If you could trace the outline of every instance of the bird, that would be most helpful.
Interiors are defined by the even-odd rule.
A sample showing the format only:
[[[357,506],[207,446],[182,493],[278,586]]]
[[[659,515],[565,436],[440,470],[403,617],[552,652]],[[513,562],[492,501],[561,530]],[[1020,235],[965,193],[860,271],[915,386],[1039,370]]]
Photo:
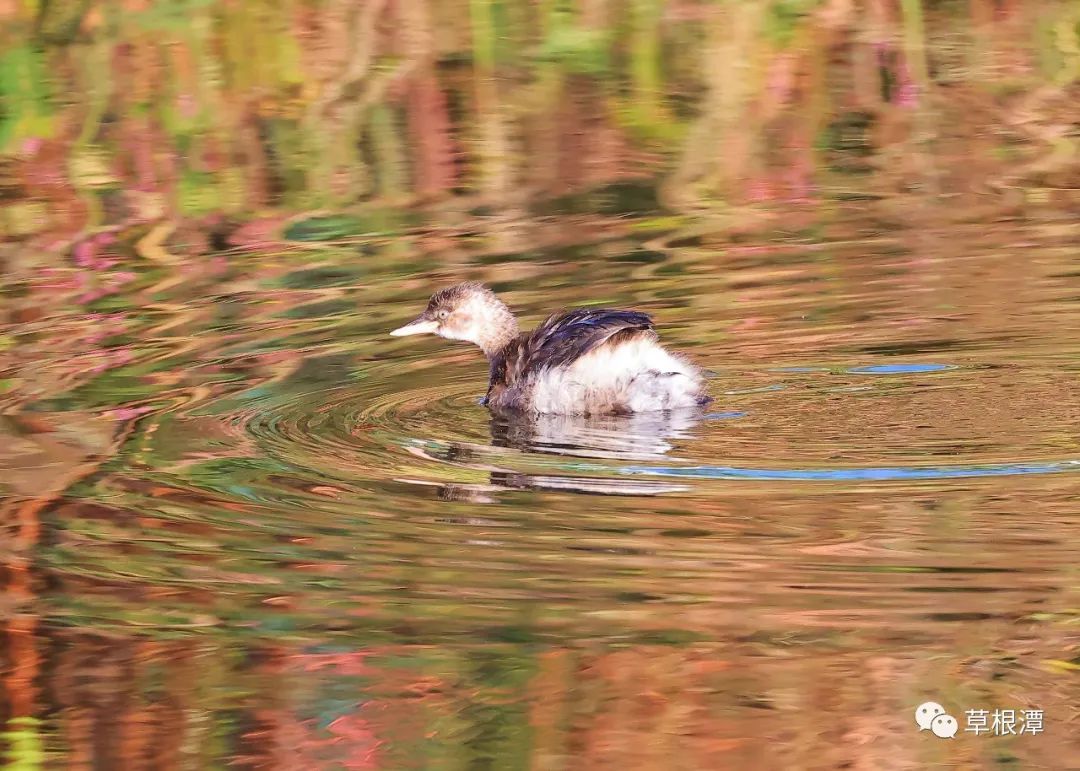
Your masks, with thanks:
[[[567,415],[618,415],[699,407],[710,402],[702,370],[680,355],[669,353],[660,343],[651,316],[639,311],[596,308],[586,308],[551,314],[533,332],[521,332],[515,315],[489,288],[478,282],[465,282],[436,291],[419,317],[389,333],[396,337],[431,333],[447,339],[473,343],[481,349],[489,362],[489,386],[482,402],[492,410]]]

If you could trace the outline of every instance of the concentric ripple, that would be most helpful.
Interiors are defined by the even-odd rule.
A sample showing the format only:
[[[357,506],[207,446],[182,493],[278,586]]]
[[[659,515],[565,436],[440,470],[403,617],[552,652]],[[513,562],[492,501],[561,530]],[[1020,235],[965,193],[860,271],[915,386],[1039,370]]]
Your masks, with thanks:
[[[423,435],[433,441],[480,443],[486,439],[483,423],[484,411],[476,404],[475,395],[462,388],[460,392],[447,393],[445,388],[424,388],[385,394],[375,398],[351,387],[343,387],[308,392],[262,403],[258,409],[234,416],[264,451],[291,465],[322,475],[343,479],[364,479],[381,476],[394,470],[402,460],[402,449],[415,435]]]
[[[934,364],[773,367],[720,371],[712,388],[718,399],[710,411],[596,417],[493,415],[478,403],[482,383],[471,366],[406,360],[405,364],[378,360],[357,365],[350,383],[312,390],[300,378],[272,394],[256,391],[226,418],[234,430],[243,430],[267,454],[314,477],[348,481],[393,480],[419,484],[456,483],[643,495],[685,491],[688,483],[733,480],[767,483],[804,482],[860,483],[1062,473],[1080,470],[1080,459],[1051,455],[1054,424],[1040,425],[1034,402],[1021,432],[994,434],[981,418],[995,417],[991,392],[1008,386],[993,369]],[[943,442],[931,413],[934,405],[949,406],[956,413]],[[680,484],[629,482],[627,476],[679,478]],[[963,405],[979,405],[965,431]],[[1026,442],[1032,455],[1017,460],[1014,452]],[[1001,459],[998,449],[1008,449],[1012,457]],[[860,376],[877,375],[869,384]],[[316,360],[306,370],[319,370]]]

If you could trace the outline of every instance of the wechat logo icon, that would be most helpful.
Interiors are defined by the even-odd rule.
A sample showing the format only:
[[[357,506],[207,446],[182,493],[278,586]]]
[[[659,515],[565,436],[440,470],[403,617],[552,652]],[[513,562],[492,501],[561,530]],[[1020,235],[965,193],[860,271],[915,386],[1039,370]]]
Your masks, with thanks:
[[[915,711],[915,719],[920,731],[929,730],[936,736],[940,738],[953,738],[958,731],[958,721],[952,716],[947,714],[943,706],[935,702],[925,702],[917,707]]]

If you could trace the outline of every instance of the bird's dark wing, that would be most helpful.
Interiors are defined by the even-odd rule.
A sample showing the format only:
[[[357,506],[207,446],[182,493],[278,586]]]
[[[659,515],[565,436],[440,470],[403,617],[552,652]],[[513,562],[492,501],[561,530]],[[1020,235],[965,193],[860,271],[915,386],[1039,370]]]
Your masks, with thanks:
[[[581,309],[550,316],[529,336],[526,345],[525,357],[528,361],[525,370],[531,371],[543,368],[565,366],[610,341],[617,335],[634,332],[651,332],[654,328],[651,317],[643,312],[606,309]]]
[[[542,369],[569,365],[581,357],[616,338],[640,333],[653,334],[653,323],[650,316],[642,312],[606,309],[581,309],[550,316],[531,333],[518,338],[517,343],[507,354],[508,379],[511,383],[517,378],[538,372]]]

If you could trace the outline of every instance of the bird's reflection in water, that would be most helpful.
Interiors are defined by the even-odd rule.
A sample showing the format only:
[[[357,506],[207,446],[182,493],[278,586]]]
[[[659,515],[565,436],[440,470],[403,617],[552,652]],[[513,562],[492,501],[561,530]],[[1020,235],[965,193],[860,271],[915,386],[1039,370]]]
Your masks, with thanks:
[[[690,430],[702,419],[700,410],[679,410],[679,411],[636,413],[625,415],[576,416],[572,415],[492,413],[490,426],[493,445],[531,452],[550,453],[581,457],[639,461],[646,461],[664,456],[673,449],[673,441],[688,437]]]
[[[490,504],[500,490],[558,490],[607,495],[654,495],[687,490],[686,485],[618,477],[616,465],[611,476],[593,476],[570,474],[539,474],[505,469],[514,456],[499,450],[506,449],[528,454],[560,455],[569,457],[640,462],[667,458],[676,441],[689,437],[703,416],[699,410],[593,416],[544,415],[493,412],[490,423],[491,446],[454,442],[422,452],[427,457],[445,462],[488,469],[490,476],[488,485],[451,483],[439,485],[439,497],[448,500],[463,500]]]

